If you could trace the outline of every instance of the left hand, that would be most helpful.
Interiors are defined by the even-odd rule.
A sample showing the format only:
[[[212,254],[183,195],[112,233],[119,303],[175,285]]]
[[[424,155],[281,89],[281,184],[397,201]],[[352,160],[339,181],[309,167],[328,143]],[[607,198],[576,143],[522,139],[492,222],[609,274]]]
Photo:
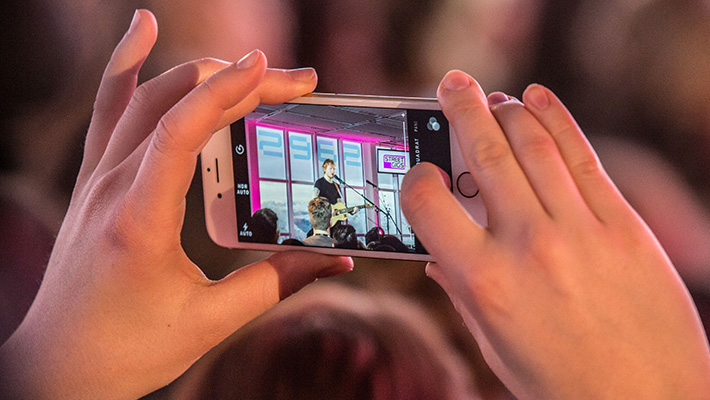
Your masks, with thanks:
[[[260,103],[280,103],[310,91],[317,85],[314,70],[267,70],[265,55],[255,50],[236,64],[206,58],[183,64],[136,88],[138,71],[156,41],[157,25],[151,12],[140,10],[112,56],[102,80],[86,142],[84,158],[67,215],[59,233],[41,288],[25,320],[14,334],[0,349],[0,393],[21,398],[137,398],[170,383],[213,346],[282,299],[317,278],[351,270],[352,260],[309,253],[279,253],[266,260],[238,270],[218,282],[210,281],[187,257],[180,244],[186,194],[195,170],[197,156],[214,131],[247,114]]]

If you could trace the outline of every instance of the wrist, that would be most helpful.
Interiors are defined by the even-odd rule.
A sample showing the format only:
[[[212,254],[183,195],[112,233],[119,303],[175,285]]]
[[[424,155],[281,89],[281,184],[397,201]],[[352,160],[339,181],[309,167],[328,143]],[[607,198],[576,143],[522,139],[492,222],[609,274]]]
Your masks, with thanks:
[[[45,385],[41,385],[41,380],[33,378],[40,375],[31,369],[39,365],[37,361],[33,360],[32,354],[32,340],[24,339],[20,332],[16,331],[0,348],[0,397],[4,398],[23,399],[34,399],[49,398],[51,390]]]
[[[62,341],[61,333],[55,330],[29,327],[26,320],[18,329],[0,348],[0,398],[27,399],[46,399],[82,397],[91,398],[109,398],[105,383],[116,378],[106,376],[106,368],[90,358],[86,357],[86,353],[76,341]]]

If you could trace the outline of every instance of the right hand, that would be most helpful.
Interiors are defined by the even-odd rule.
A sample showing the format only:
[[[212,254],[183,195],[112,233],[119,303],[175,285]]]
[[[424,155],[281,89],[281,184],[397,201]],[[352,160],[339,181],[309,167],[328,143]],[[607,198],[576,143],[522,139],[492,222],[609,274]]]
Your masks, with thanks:
[[[413,167],[405,177],[402,190],[402,206],[408,221],[436,262],[427,266],[427,273],[444,288],[478,342],[489,365],[518,398],[561,399],[602,398],[675,399],[710,398],[710,351],[697,312],[681,280],[652,233],[616,190],[571,115],[549,90],[532,84],[523,95],[525,105],[500,93],[486,97],[474,80],[460,71],[452,71],[444,78],[437,94],[443,110],[454,128],[468,168],[480,188],[488,214],[488,227],[477,226],[450,193],[439,169],[429,163]]]

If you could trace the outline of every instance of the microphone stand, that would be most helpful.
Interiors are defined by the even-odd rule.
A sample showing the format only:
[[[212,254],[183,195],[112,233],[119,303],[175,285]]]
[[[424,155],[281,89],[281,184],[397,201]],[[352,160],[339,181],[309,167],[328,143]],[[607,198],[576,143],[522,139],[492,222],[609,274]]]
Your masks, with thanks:
[[[376,208],[378,207],[369,199],[365,196],[357,189],[348,184],[343,180],[336,175],[333,178],[341,184],[350,189],[360,196],[360,197],[364,199],[366,203],[371,205]]]
[[[373,221],[377,227],[381,229],[381,211],[379,207],[375,207],[375,220]],[[378,204],[380,200],[379,191],[379,187],[370,181],[366,179],[366,184],[372,186],[374,193],[377,196]]]
[[[388,224],[391,219],[400,236],[402,235],[401,231],[395,222],[390,215],[389,211],[384,211],[377,205],[363,194],[357,189],[353,187],[336,175],[335,174],[334,179],[346,187],[350,189],[364,199],[366,203],[372,205],[378,213],[383,212],[388,218]],[[368,181],[368,183],[375,187],[375,185]],[[389,232],[389,225],[388,230]]]
[[[388,206],[386,210],[382,210],[379,206],[375,206],[376,210],[378,213],[378,220],[379,218],[379,214],[382,213],[387,217],[387,232],[389,235],[389,225],[391,221],[400,237],[402,240],[403,234],[396,222],[391,215],[390,211]],[[376,189],[379,199],[379,187],[373,183],[366,179],[366,183],[372,186],[375,191]]]

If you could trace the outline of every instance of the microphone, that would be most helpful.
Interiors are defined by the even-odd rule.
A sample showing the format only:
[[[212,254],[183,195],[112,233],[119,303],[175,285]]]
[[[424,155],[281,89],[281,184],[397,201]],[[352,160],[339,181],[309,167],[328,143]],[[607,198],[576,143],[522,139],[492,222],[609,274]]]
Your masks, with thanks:
[[[334,175],[333,178],[340,183],[344,183],[344,181],[336,175]]]
[[[367,179],[366,178],[366,183],[372,186],[373,188],[378,189],[380,188],[375,184],[369,180]]]

